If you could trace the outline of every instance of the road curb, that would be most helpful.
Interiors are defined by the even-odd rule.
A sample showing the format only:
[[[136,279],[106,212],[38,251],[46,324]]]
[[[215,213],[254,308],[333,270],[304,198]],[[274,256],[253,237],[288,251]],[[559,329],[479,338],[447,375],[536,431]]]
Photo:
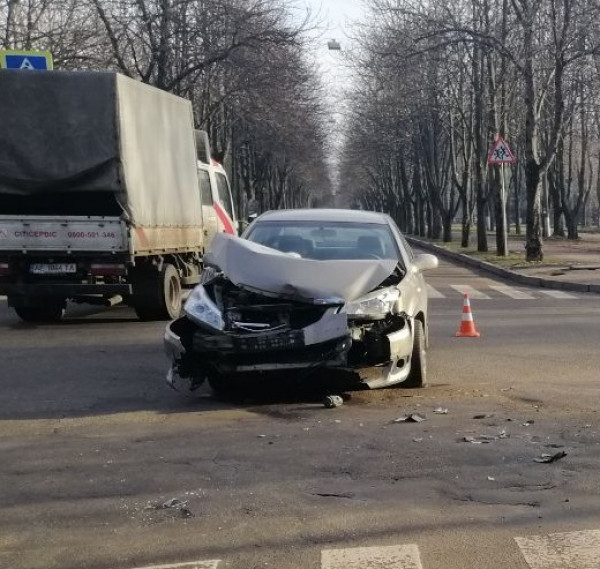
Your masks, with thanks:
[[[411,245],[418,247],[441,257],[449,259],[469,267],[475,268],[502,278],[524,285],[542,288],[574,292],[589,292],[600,294],[600,284],[589,284],[577,282],[568,282],[555,280],[542,277],[536,277],[522,274],[518,272],[495,265],[486,261],[482,261],[468,255],[461,253],[455,253],[433,243],[411,236],[405,236]]]

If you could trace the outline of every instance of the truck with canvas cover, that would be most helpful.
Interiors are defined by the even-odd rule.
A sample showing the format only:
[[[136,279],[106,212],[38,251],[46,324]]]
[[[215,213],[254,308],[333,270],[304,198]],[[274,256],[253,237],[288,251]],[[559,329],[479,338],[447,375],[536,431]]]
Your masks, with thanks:
[[[180,313],[182,288],[199,282],[204,251],[216,232],[234,232],[236,223],[228,180],[223,168],[211,159],[207,134],[194,129],[191,102],[113,72],[45,72],[0,70],[0,277],[0,291],[24,321],[50,321],[62,318],[67,300],[109,306],[123,301],[131,305],[141,319],[171,319]]]

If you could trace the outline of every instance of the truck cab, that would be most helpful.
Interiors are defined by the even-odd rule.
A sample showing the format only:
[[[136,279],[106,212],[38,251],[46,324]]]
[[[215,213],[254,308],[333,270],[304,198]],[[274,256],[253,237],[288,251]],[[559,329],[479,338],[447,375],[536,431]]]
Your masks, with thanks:
[[[204,251],[208,250],[215,234],[223,232],[236,235],[237,221],[230,187],[225,168],[210,155],[210,148],[207,133],[203,131],[196,131],[196,140],[198,156],[198,176],[201,195],[203,230],[203,245]]]

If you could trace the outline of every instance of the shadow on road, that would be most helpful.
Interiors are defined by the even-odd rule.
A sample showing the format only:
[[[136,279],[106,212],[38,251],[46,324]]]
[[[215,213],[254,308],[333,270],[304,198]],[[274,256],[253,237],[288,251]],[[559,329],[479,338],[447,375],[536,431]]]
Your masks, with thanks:
[[[1,348],[2,372],[0,379],[0,420],[53,419],[83,417],[145,411],[167,414],[267,406],[281,404],[321,403],[323,395],[356,389],[345,376],[335,376],[328,372],[319,371],[310,377],[281,375],[269,378],[252,377],[229,396],[215,396],[205,383],[195,398],[174,391],[164,382],[169,363],[164,355],[160,341],[149,343],[136,343],[134,332],[128,344],[95,344],[89,334],[98,334],[97,330],[91,331],[76,330],[72,346],[36,346]],[[90,345],[76,344],[85,336]],[[25,324],[18,329],[24,333],[28,331]]]

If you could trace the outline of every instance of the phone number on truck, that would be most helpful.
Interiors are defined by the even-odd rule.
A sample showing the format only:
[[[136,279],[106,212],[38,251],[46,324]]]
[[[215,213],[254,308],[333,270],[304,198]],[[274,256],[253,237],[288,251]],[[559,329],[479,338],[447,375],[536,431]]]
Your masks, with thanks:
[[[117,237],[117,235],[115,232],[97,231],[87,231],[89,232],[81,231],[70,231],[67,235],[68,238],[86,238],[90,239],[103,238],[109,238],[113,239]]]

